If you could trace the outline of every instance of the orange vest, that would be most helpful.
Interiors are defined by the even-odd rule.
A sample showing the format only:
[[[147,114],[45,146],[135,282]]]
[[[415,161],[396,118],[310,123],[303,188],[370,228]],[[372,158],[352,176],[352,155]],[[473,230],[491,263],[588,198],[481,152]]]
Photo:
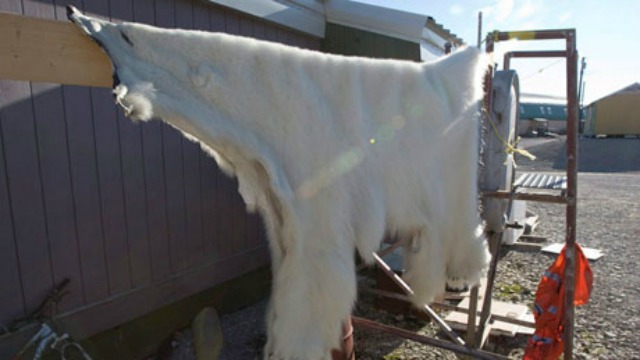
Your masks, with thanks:
[[[564,318],[565,284],[564,280],[566,263],[565,255],[566,249],[566,244],[555,262],[545,272],[539,284],[536,294],[534,305],[534,315],[536,327],[535,333],[528,342],[526,351],[523,360],[556,360],[563,351],[563,343],[562,339]],[[576,244],[575,250],[575,293],[574,302],[576,306],[587,304],[592,289],[593,275],[589,263],[578,244]]]

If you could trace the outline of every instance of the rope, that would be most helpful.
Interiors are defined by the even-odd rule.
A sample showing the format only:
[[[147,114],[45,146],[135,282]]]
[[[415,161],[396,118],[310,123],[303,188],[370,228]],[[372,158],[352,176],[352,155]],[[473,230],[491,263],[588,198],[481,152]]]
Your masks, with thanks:
[[[515,168],[516,164],[512,154],[518,154],[526,157],[531,160],[535,160],[537,158],[535,156],[526,150],[517,148],[518,142],[520,141],[521,137],[518,136],[512,144],[506,140],[502,137],[493,118],[489,112],[483,107],[483,111],[487,117],[488,120],[494,133],[497,137],[499,141],[504,145],[504,151],[508,157],[506,162],[512,161]],[[513,138],[513,128],[512,130],[509,139]]]

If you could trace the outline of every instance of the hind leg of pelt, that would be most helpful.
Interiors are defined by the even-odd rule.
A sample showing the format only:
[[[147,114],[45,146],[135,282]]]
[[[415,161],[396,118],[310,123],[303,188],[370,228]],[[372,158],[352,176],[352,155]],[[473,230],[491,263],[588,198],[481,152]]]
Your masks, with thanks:
[[[415,306],[420,307],[433,301],[436,296],[442,294],[445,289],[445,268],[442,244],[435,234],[424,231],[419,231],[414,236],[412,240],[406,245],[404,250],[405,268],[405,273],[403,277],[414,292],[412,300]]]
[[[341,336],[342,324],[349,316],[356,296],[356,284],[353,253],[353,246],[344,241],[332,240],[327,242],[317,241],[326,239],[315,239],[298,245],[303,248],[293,252],[285,252],[279,269],[275,274],[272,297],[268,317],[268,342],[265,352],[265,359],[289,360],[298,359],[330,359],[331,348],[339,348]]]

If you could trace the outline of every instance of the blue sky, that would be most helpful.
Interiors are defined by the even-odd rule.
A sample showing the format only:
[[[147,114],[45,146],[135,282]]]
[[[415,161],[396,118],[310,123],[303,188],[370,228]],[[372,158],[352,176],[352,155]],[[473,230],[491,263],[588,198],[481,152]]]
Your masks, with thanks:
[[[476,45],[478,12],[483,11],[483,35],[492,30],[520,30],[573,28],[577,29],[578,49],[580,57],[586,57],[587,65],[585,72],[585,104],[602,97],[635,82],[640,82],[640,0],[463,0],[455,1],[399,0],[356,0],[361,2],[429,15],[471,45]],[[549,59],[514,59],[511,66],[519,72],[522,92],[566,96],[565,60]],[[508,45],[510,50],[564,50],[564,42],[548,41],[533,43],[523,41]]]

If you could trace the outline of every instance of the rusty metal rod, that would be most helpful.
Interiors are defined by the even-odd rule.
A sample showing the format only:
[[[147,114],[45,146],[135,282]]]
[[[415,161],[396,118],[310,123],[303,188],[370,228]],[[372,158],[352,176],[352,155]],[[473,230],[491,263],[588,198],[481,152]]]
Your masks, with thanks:
[[[377,252],[378,256],[383,257],[390,253],[399,247],[403,245],[400,241],[396,241],[392,243],[389,246],[384,249]],[[357,267],[356,271],[359,272],[363,270],[368,267],[371,264],[365,263]]]
[[[568,33],[566,42],[567,59],[566,63],[567,81],[567,159],[567,198],[577,199],[577,151],[578,123],[577,72],[578,54],[576,48],[576,31],[571,29]],[[565,306],[563,323],[564,327],[564,360],[573,360],[574,309],[575,265],[576,222],[577,212],[576,200],[567,204],[566,211],[566,245],[565,292]]]
[[[467,314],[467,325],[466,340],[469,345],[475,347],[476,322],[477,316],[479,314],[477,310],[478,307],[479,285],[476,285],[471,288],[469,296],[469,309],[465,309]],[[464,312],[463,309],[455,310]]]
[[[453,331],[449,325],[445,322],[428,305],[424,304],[420,309],[426,313],[441,329],[453,342],[459,345],[465,345],[464,340]],[[415,292],[378,256],[375,252],[373,255],[378,266],[386,275],[408,295],[413,296]]]
[[[530,58],[553,57],[566,57],[567,54],[566,51],[513,51],[505,54],[505,55],[509,54],[510,57],[515,58]]]
[[[567,196],[539,193],[524,193],[505,191],[494,191],[492,192],[482,192],[481,196],[485,197],[501,199],[524,200],[540,202],[562,204],[566,204],[571,202],[571,198]]]
[[[476,347],[482,348],[485,338],[489,335],[485,331],[488,325],[490,319],[492,299],[492,291],[500,253],[500,247],[502,240],[503,232],[499,233],[493,233],[490,240],[491,252],[492,258],[491,258],[489,270],[487,276],[487,285],[486,285],[479,325],[477,330],[475,342]]]
[[[515,31],[495,32],[491,34],[494,41],[502,41],[506,40],[517,39],[521,41],[536,40],[566,39],[571,30],[563,29],[556,29],[554,30],[539,30],[519,31]]]
[[[507,360],[508,358],[504,356],[490,353],[441,340],[432,338],[418,334],[414,332],[391,326],[382,324],[366,319],[352,316],[352,322],[356,327],[367,328],[388,333],[410,340],[448,350],[455,352],[472,356],[477,359],[495,360],[493,359]]]

